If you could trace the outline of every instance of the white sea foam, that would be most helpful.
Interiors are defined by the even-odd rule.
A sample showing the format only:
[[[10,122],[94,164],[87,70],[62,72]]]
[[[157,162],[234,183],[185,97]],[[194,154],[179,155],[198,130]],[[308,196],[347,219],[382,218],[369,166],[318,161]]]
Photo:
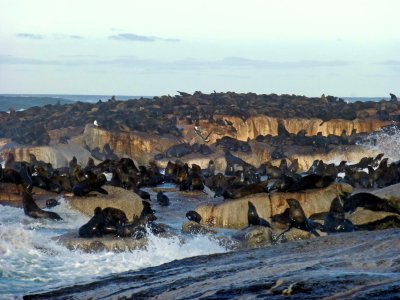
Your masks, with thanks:
[[[86,253],[79,250],[72,251],[58,244],[54,238],[59,235],[71,230],[75,230],[88,221],[88,217],[69,209],[65,202],[61,200],[61,204],[53,209],[62,217],[63,221],[57,222],[49,220],[36,220],[25,216],[22,209],[0,205],[0,288],[3,296],[17,296],[31,291],[47,289],[63,285],[70,285],[90,281],[100,276],[159,265],[173,260],[193,256],[224,252],[227,250],[215,240],[205,236],[195,236],[183,241],[177,237],[171,238],[159,238],[153,235],[149,235],[149,243],[146,249],[116,253],[112,252]]]
[[[385,154],[385,157],[389,158],[389,162],[397,161],[400,160],[400,153],[399,149],[400,145],[400,131],[397,127],[393,126],[391,127],[369,135],[367,139],[366,139],[360,144],[365,146],[378,151]]]

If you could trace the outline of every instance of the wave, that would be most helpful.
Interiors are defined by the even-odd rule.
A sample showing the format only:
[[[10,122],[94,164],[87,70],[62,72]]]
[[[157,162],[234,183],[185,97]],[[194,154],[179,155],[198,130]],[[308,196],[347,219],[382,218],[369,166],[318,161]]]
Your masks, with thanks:
[[[88,217],[71,210],[63,199],[60,205],[53,210],[62,216],[64,220],[60,222],[56,222],[48,220],[36,220],[25,216],[22,209],[5,206],[0,206],[0,289],[5,297],[19,296],[28,292],[48,290],[63,285],[72,285],[92,281],[106,275],[155,266],[174,260],[193,256],[220,253],[228,251],[216,240],[205,236],[194,236],[184,240],[178,237],[168,238],[160,238],[150,234],[148,239],[149,243],[146,249],[129,251],[117,253],[112,252],[86,253],[79,250],[69,250],[57,243],[56,237],[64,233],[77,230],[82,225],[88,221]]]

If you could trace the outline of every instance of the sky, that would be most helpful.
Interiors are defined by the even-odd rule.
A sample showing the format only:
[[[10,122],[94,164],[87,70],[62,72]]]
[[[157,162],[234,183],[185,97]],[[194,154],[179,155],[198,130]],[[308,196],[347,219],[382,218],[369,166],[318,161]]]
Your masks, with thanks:
[[[311,96],[329,95],[363,97],[386,96],[390,93],[400,94],[400,1],[396,0],[278,0],[112,0],[0,0],[0,93],[139,95],[143,96],[174,95],[177,91],[210,93],[216,91],[292,94]]]

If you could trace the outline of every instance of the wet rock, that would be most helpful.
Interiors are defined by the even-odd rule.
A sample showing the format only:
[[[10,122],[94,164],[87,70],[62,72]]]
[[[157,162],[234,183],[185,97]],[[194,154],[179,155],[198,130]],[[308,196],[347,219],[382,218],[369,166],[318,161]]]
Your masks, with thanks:
[[[96,252],[107,251],[120,252],[132,250],[143,249],[147,246],[148,241],[147,238],[140,239],[124,238],[117,237],[110,235],[106,235],[102,237],[84,238],[79,237],[78,233],[68,233],[54,238],[58,243],[64,246],[70,250],[80,250],[84,252],[92,253]]]
[[[216,232],[215,230],[208,226],[197,223],[193,221],[189,221],[182,224],[182,233],[187,234],[215,234]]]
[[[233,234],[232,238],[240,242],[243,248],[257,248],[269,246],[272,244],[272,232],[271,228],[266,227],[262,226],[249,226]]]
[[[139,217],[143,209],[142,200],[139,196],[131,191],[126,190],[121,188],[108,185],[102,186],[108,193],[108,195],[102,194],[95,192],[90,193],[88,197],[78,197],[74,196],[70,197],[66,197],[66,201],[67,201],[71,208],[77,210],[86,215],[92,216],[95,208],[99,207],[103,209],[107,207],[111,207],[119,209],[123,211],[127,215],[128,219],[132,219],[133,215]]]

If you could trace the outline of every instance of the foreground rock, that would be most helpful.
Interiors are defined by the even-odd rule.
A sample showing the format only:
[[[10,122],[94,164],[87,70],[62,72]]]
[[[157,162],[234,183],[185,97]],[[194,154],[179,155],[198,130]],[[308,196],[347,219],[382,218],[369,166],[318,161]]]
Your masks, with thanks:
[[[336,197],[345,193],[351,193],[352,189],[350,185],[346,184],[339,184],[335,183],[325,188],[308,190],[300,192],[292,193],[273,192],[269,194],[261,193],[248,196],[243,198],[232,200],[228,200],[221,204],[213,205],[203,205],[196,208],[196,211],[202,216],[202,223],[217,227],[221,227],[239,229],[246,227],[248,223],[247,215],[248,211],[248,200],[253,203],[260,217],[270,221],[272,216],[283,212],[287,207],[286,199],[292,198],[298,200],[307,216],[317,213],[329,211],[331,201]]]
[[[91,193],[90,196],[84,197],[78,197],[74,196],[70,197],[66,197],[66,200],[71,207],[73,209],[77,210],[82,213],[88,216],[92,216],[95,208],[99,207],[103,209],[107,207],[111,207],[119,209],[125,212],[126,216],[131,220],[133,216],[139,217],[143,209],[142,200],[139,196],[131,191],[121,188],[108,185],[104,185],[103,187],[108,193],[108,195],[97,193]]]
[[[330,297],[336,299],[350,298],[357,299],[398,299],[400,287],[400,251],[400,229],[372,232],[358,232],[332,235],[311,240],[282,244],[272,247],[207,256],[202,256],[175,261],[156,267],[110,276],[92,283],[72,286],[45,293],[26,296],[27,299],[50,299],[126,298],[191,299],[207,298],[212,299],[245,298],[252,299],[258,297],[270,299],[282,299],[286,296],[291,296],[299,299],[322,298]]]

